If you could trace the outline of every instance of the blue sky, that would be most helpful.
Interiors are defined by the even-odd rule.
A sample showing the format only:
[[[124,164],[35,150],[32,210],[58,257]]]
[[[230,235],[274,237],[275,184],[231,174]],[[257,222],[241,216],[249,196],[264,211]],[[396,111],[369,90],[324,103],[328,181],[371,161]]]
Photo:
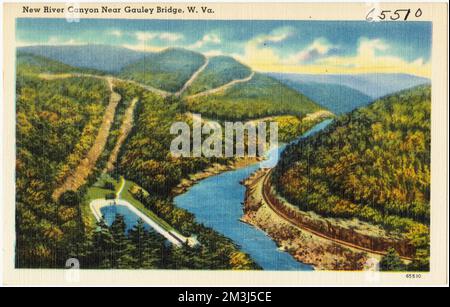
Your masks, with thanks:
[[[265,71],[316,73],[398,72],[427,76],[431,73],[431,22],[365,22],[353,21],[349,22],[337,21],[218,21],[163,20],[83,19],[76,23],[70,23],[63,19],[27,19],[17,19],[16,41],[18,46],[42,44],[50,45],[91,44],[111,44],[144,51],[158,51],[168,47],[182,47],[205,53],[210,56],[222,54],[233,56],[256,70]]]

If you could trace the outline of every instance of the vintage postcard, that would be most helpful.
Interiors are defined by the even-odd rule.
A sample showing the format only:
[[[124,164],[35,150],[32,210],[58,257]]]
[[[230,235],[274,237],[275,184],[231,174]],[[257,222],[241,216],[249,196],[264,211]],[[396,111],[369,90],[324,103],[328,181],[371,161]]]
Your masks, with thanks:
[[[448,93],[447,4],[443,3],[128,3],[12,3],[4,5],[4,67],[3,71],[4,133],[3,172],[4,284],[102,285],[278,285],[295,286],[319,284],[362,285],[434,285],[447,283],[448,239],[447,158]]]

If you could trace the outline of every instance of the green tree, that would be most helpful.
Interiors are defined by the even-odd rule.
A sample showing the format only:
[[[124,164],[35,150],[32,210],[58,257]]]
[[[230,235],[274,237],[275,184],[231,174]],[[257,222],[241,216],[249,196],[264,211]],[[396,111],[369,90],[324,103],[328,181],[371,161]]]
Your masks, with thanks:
[[[109,228],[104,220],[102,220],[97,223],[97,228],[94,233],[93,240],[92,249],[90,258],[93,258],[93,266],[101,268],[111,268],[112,263],[113,245],[113,237],[111,233]]]
[[[109,193],[105,195],[105,199],[110,200],[114,199],[116,198],[116,194],[114,193]]]
[[[81,203],[81,198],[77,192],[70,190],[61,194],[60,198],[59,199],[59,203],[66,206],[76,206]]]
[[[133,259],[131,255],[131,248],[130,243],[126,234],[126,225],[125,220],[123,215],[117,214],[115,219],[110,228],[113,240],[113,259],[112,264],[113,268],[129,268],[133,266]]]
[[[414,246],[416,250],[414,259],[408,267],[409,270],[414,271],[429,271],[430,244],[429,228],[423,225],[418,224],[411,227],[407,237],[410,241],[410,243]]]
[[[405,267],[404,264],[395,249],[391,248],[387,251],[387,254],[381,259],[380,264],[380,270],[383,271],[403,271]]]
[[[112,190],[114,191],[115,189],[115,187],[113,183],[109,181],[105,182],[103,187],[105,188],[103,189]]]
[[[164,239],[158,235],[150,232],[145,229],[143,219],[139,219],[135,226],[130,230],[129,234],[129,238],[133,246],[132,256],[135,260],[136,267],[149,269],[152,268],[159,268],[162,264],[162,260],[161,258],[163,254],[164,244]]]
[[[430,269],[430,265],[429,260],[430,254],[429,249],[418,249],[420,250],[416,250],[415,258],[413,260],[408,266],[408,271],[429,271]]]

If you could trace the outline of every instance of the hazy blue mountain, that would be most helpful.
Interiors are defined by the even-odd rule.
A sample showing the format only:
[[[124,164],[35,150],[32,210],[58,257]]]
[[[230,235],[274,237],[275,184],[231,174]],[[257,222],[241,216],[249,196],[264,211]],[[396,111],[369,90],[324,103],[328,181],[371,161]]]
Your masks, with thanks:
[[[87,68],[110,72],[117,72],[124,67],[143,58],[148,53],[140,52],[121,47],[102,45],[79,45],[75,46],[31,46],[18,48],[19,51],[41,56],[67,64],[76,67]]]
[[[312,82],[299,82],[281,79],[282,82],[294,89],[300,92],[309,98],[336,114],[347,113],[358,107],[368,105],[373,99],[373,98],[359,91],[343,85]]]
[[[391,93],[397,92],[401,90],[413,87],[418,85],[431,83],[429,79],[412,75],[404,74],[375,73],[365,74],[357,74],[351,75],[347,74],[333,75],[293,74],[271,73],[270,75],[279,79],[283,79],[298,82],[309,83],[311,82],[327,84],[336,84],[346,86],[359,91],[368,96],[372,97],[373,99],[381,97]]]

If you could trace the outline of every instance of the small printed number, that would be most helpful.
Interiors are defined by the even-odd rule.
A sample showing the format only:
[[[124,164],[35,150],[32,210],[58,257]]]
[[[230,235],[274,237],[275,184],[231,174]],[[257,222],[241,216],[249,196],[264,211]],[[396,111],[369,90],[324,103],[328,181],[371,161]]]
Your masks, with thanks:
[[[422,275],[420,274],[406,274],[406,278],[411,279],[418,279],[422,278]]]

